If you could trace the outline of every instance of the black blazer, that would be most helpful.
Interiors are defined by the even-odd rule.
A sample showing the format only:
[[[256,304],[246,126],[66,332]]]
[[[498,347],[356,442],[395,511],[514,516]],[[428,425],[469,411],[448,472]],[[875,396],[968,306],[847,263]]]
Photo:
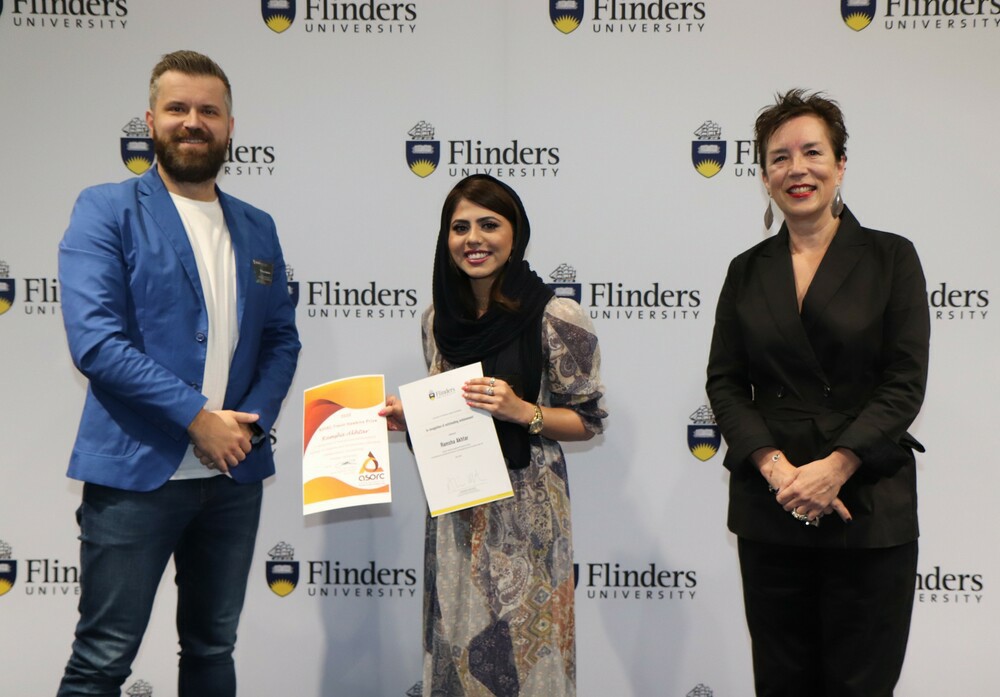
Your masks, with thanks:
[[[914,451],[924,448],[906,431],[918,413],[925,393],[929,343],[929,315],[924,275],[913,244],[899,235],[863,228],[847,208],[798,312],[787,228],[732,260],[718,303],[708,368],[707,391],[715,417],[728,447],[724,465],[731,471],[728,528],[741,537],[779,544],[855,548],[892,546],[915,540],[918,534]],[[861,458],[862,465],[839,493],[854,519],[845,524],[835,515],[825,517],[818,529],[796,521],[776,503],[764,479],[747,456],[765,445],[781,449],[790,463],[798,466],[826,456],[839,447],[849,448]]]

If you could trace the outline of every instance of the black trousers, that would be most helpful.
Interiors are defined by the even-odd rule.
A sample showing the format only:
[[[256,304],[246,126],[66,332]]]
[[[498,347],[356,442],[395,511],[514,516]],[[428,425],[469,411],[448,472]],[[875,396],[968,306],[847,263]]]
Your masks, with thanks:
[[[832,549],[795,547],[756,542],[739,537],[738,544],[746,615],[752,642],[755,688],[757,697],[890,697],[899,678],[905,654],[914,599],[918,548],[916,541],[895,547],[876,549]]]

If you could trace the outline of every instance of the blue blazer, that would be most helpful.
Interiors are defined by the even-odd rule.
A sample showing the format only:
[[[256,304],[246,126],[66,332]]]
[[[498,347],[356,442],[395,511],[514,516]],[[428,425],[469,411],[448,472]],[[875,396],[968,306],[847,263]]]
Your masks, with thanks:
[[[208,323],[206,307],[194,255],[181,220],[155,166],[140,178],[88,188],[79,195],[58,253],[63,316],[72,360],[90,383],[68,471],[70,478],[133,491],[150,491],[164,484],[175,472],[191,442],[186,429],[207,400],[200,392],[206,358]],[[223,408],[259,414],[258,426],[269,433],[292,380],[300,347],[288,291],[284,260],[271,216],[217,190],[231,238],[236,268],[239,339],[232,360]],[[269,439],[264,438],[231,473],[236,482],[260,481],[275,472]]]

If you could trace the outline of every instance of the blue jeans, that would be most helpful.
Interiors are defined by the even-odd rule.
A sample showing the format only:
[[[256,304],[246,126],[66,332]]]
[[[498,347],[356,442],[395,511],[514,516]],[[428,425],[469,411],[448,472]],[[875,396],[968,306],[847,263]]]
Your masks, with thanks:
[[[150,617],[154,596],[170,556],[174,556],[178,592],[177,625],[179,637],[179,696],[184,697],[233,697],[236,693],[235,670],[232,655],[257,533],[262,495],[262,483],[238,484],[223,475],[207,479],[171,481],[153,492],[133,492],[85,483],[82,503],[77,512],[81,544],[79,621],[72,652],[57,697],[77,695],[119,696],[121,686],[127,678]]]

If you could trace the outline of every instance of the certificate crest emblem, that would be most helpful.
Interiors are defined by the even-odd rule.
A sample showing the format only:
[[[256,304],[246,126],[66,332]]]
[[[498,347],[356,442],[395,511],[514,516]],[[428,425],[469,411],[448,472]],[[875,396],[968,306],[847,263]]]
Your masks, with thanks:
[[[419,121],[408,133],[410,140],[406,141],[406,161],[412,173],[424,179],[435,171],[440,161],[440,141],[434,139],[435,135],[434,127],[426,121]]]
[[[576,30],[582,22],[585,9],[584,6],[584,0],[549,0],[550,15],[550,19],[554,27],[564,34],[569,34]]]
[[[687,426],[687,439],[690,452],[699,460],[706,461],[710,459],[718,452],[721,442],[721,434],[717,425],[711,408],[706,405],[703,405],[688,417],[693,422]]]
[[[294,560],[294,547],[282,541],[267,552],[272,560],[266,562],[266,581],[272,592],[281,597],[287,596],[296,588],[299,578],[299,562]]]
[[[876,12],[877,0],[841,0],[841,15],[845,24],[854,31],[860,31],[868,27],[873,20]]]
[[[140,175],[146,172],[152,165],[155,157],[153,143],[147,124],[138,117],[134,117],[122,129],[124,137],[120,138],[120,146],[121,158],[126,167],[134,174]]]
[[[721,172],[726,160],[726,143],[721,137],[721,128],[717,123],[707,120],[693,133],[697,136],[697,140],[692,141],[692,164],[697,172],[708,179]]]
[[[12,558],[12,547],[4,541],[0,539],[0,597],[9,592],[15,584],[17,575],[17,561]]]
[[[261,10],[262,18],[266,26],[276,33],[281,33],[290,28],[295,19],[296,11],[296,0],[261,0]]]

